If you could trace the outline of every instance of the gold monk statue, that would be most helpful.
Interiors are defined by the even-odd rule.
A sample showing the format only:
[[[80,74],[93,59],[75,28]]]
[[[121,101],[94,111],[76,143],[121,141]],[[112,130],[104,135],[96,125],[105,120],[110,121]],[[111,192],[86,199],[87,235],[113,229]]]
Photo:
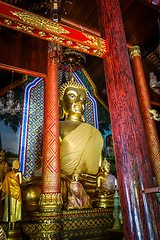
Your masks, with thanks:
[[[84,189],[82,185],[78,180],[79,180],[79,174],[75,171],[76,172],[72,175],[72,179],[69,186],[68,194],[68,198],[67,209],[76,208],[80,208],[89,207],[90,205],[89,197]]]
[[[9,173],[9,167],[8,163],[4,161],[5,154],[3,150],[1,150],[0,153],[0,194],[1,192],[2,183],[4,179],[4,178],[7,173],[8,171]]]
[[[70,68],[69,79],[66,83],[62,84],[59,89],[59,102],[62,112],[62,116],[59,123],[60,145],[60,168],[63,173],[71,176],[75,171],[79,174],[83,173],[96,174],[98,173],[100,163],[103,144],[103,139],[100,132],[93,126],[84,122],[84,113],[86,105],[87,93],[85,88],[80,84],[76,82]]]
[[[13,170],[7,173],[4,180],[2,184],[2,199],[5,199],[4,212],[3,217],[3,221],[8,222],[9,222],[9,230],[14,230],[15,224],[15,222],[21,220],[21,207],[22,199],[21,194],[20,185],[22,182],[22,173],[19,171],[20,163],[18,160],[14,160],[13,163]]]
[[[3,206],[1,200],[1,193],[2,183],[4,179],[6,174],[7,174],[8,171],[9,173],[9,167],[8,163],[4,161],[5,155],[5,153],[1,147],[0,156],[0,219],[4,218],[3,217]]]

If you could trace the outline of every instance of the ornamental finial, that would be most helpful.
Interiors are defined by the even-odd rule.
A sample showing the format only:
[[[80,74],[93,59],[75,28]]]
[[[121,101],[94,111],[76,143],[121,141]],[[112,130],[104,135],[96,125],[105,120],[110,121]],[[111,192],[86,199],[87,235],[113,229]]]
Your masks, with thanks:
[[[141,57],[141,54],[140,47],[136,45],[134,46],[133,46],[129,49],[130,57],[131,61],[135,56],[137,56]]]

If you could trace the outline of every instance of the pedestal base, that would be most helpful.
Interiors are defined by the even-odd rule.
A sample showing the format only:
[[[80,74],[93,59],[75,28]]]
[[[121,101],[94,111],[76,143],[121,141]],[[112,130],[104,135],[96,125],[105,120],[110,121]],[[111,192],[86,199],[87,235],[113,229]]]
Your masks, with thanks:
[[[91,209],[86,209],[78,210],[80,209],[68,210],[64,210],[52,212],[41,212],[29,213],[29,215],[23,216],[23,221],[21,225],[23,231],[28,237],[28,239],[36,240],[40,239],[42,240],[48,238],[56,240],[60,239],[77,240],[84,239],[82,240],[93,239],[107,239],[107,229],[112,228],[114,223],[113,216],[113,208],[95,208]]]
[[[14,231],[13,229],[11,230],[9,230],[9,223],[7,222],[0,222],[0,224],[4,230],[6,234],[8,240],[22,240],[24,239],[23,234],[21,230],[21,224],[20,222],[16,222],[15,225]]]
[[[21,229],[15,229],[13,230],[9,230],[7,234],[7,239],[10,240],[23,240],[23,236],[21,234]]]

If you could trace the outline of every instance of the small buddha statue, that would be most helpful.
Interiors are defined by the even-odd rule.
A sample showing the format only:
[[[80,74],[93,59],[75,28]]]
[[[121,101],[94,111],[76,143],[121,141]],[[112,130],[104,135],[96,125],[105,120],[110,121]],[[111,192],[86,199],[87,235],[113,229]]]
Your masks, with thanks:
[[[7,173],[8,171],[9,173],[9,167],[8,163],[4,161],[5,155],[5,153],[2,149],[0,152],[0,194],[1,192],[2,183],[4,179],[4,178]]]
[[[8,163],[4,161],[5,156],[5,152],[3,151],[2,147],[0,147],[1,151],[0,152],[0,219],[4,218],[3,217],[3,212],[4,208],[3,210],[3,205],[1,201],[1,196],[2,190],[1,192],[2,185],[3,179],[4,181],[5,176],[7,173],[8,171],[9,173],[9,167]]]
[[[99,174],[97,175],[96,182],[96,189],[99,191],[97,207],[101,207],[105,208],[113,204],[113,196],[115,188],[115,180],[116,178],[111,174],[109,174],[110,170],[110,163],[104,157],[104,159],[101,166],[101,170]]]
[[[115,179],[116,179],[113,175],[109,173],[110,171],[110,164],[105,157],[104,160],[102,162],[99,173],[97,175],[85,174],[81,174],[80,179],[83,184],[86,191],[89,195],[92,201],[92,205],[96,207],[96,206],[101,207],[112,207],[114,202],[113,195],[114,195],[115,185]]]
[[[13,170],[7,173],[4,180],[2,184],[2,199],[5,199],[4,212],[3,217],[3,221],[5,222],[9,222],[9,230],[14,230],[15,226],[15,222],[21,220],[21,205],[22,201],[20,185],[22,182],[22,174],[20,170],[19,172],[20,163],[18,160],[14,160],[13,163]]]
[[[96,179],[96,190],[101,191],[106,191],[106,189],[103,185],[106,180],[108,175],[110,171],[110,164],[106,159],[105,157],[101,165],[100,171],[97,176]]]

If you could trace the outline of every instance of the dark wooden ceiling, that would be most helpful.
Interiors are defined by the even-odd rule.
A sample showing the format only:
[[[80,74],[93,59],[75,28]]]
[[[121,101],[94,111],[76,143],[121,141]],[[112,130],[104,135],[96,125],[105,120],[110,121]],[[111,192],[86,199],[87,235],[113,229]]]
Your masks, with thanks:
[[[120,4],[126,37],[127,43],[131,45],[139,45],[142,52],[142,56],[146,57],[156,49],[159,43],[159,31],[158,20],[160,17],[160,15],[158,7],[151,5],[146,5],[143,0],[120,0]],[[96,31],[99,33],[99,25],[96,0],[62,0],[60,9],[61,21],[63,23],[65,19],[71,20],[79,25],[79,29],[83,31],[83,27],[87,27]],[[104,93],[105,85],[105,80],[103,66],[103,60],[99,58],[87,55],[86,56],[86,63],[85,67],[90,76],[97,86],[100,97],[105,101],[107,101]],[[3,1],[14,5],[45,17],[49,17],[50,14],[47,8],[44,0],[3,0]],[[1,34],[6,31],[2,28],[1,28]],[[3,77],[1,75],[1,81],[3,81]]]

